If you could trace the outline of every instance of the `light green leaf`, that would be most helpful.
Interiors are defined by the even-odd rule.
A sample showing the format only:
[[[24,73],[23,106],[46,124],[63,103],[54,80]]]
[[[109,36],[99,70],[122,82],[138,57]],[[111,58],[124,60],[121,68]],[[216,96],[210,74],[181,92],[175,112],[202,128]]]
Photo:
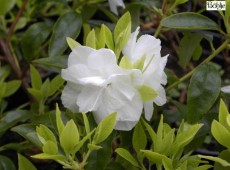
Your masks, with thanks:
[[[8,77],[11,72],[11,67],[10,69],[9,65],[3,65],[5,66],[1,66],[0,69],[0,82],[2,82]]]
[[[152,141],[156,141],[157,135],[156,134],[150,125],[143,119],[141,119],[143,124],[144,124],[144,125],[150,136],[152,140]]]
[[[32,65],[30,65],[30,74],[32,87],[33,89],[40,90],[42,85],[42,80],[40,74],[36,68]]]
[[[135,69],[143,70],[144,63],[146,58],[146,55],[144,55],[134,63],[133,66]]]
[[[58,154],[60,155],[53,155],[44,153],[40,153],[42,154],[39,154],[31,156],[33,158],[45,160],[48,159],[60,162],[65,162],[66,161],[66,157],[62,155]]]
[[[157,93],[154,89],[149,86],[145,85],[143,85],[138,89],[142,100],[145,102],[152,100],[156,97],[157,97],[158,94]]]
[[[0,15],[4,15],[11,10],[14,6],[16,2],[16,0],[0,0],[0,5],[1,3],[0,8]]]
[[[140,152],[141,149],[145,149],[145,148],[147,144],[147,138],[144,130],[140,122],[138,122],[138,125],[137,123],[134,129],[132,140],[132,143],[134,148],[136,152],[136,153]]]
[[[129,12],[126,12],[118,21],[115,27],[114,32],[115,51],[115,55],[116,54],[118,58],[122,49],[123,49],[127,42],[131,34],[131,17]]]
[[[119,64],[119,66],[125,69],[133,69],[133,67],[128,57],[124,56],[123,56]]]
[[[48,140],[50,141],[45,141],[47,142],[43,145],[42,149],[44,153],[54,155],[58,153],[58,148],[57,143],[53,143],[55,142]]]
[[[184,12],[172,15],[171,15],[168,17],[167,17],[161,21],[162,26],[170,28],[186,30],[219,30],[219,28],[217,24],[214,21],[207,17],[203,15],[197,13],[191,12]]]
[[[96,129],[92,144],[97,144],[103,142],[112,132],[115,126],[116,122],[116,118],[117,112],[116,114],[115,112],[110,114],[102,120],[98,125]]]
[[[90,127],[88,119],[85,113],[82,113],[83,118],[84,122],[85,130],[86,130],[86,134],[89,134],[90,132]]]
[[[77,144],[79,141],[79,134],[78,129],[76,125],[72,119],[69,121],[68,121],[62,132],[60,136],[60,143],[62,147],[67,155],[70,154],[73,149]]]
[[[58,104],[56,104],[56,122],[59,136],[60,135],[61,135],[64,128],[65,127],[61,117],[61,113],[59,109]]]
[[[102,148],[102,147],[97,145],[91,144],[89,142],[88,147],[88,149],[92,151],[94,150],[98,150]]]
[[[67,67],[67,56],[62,55],[64,56],[59,55],[61,56],[50,57],[46,58],[42,58],[34,60],[32,61],[35,63],[44,65],[50,67],[52,67],[60,69],[64,68],[63,69]]]
[[[205,64],[200,66],[199,66],[193,74],[192,78],[191,78],[188,90],[187,99],[187,108],[188,112],[187,117],[187,121],[190,123],[194,123],[198,121],[205,114],[206,114],[213,105],[218,97],[218,96],[220,92],[221,84],[221,80],[219,72],[213,65],[209,64]]]
[[[112,33],[109,28],[105,25],[103,24],[101,29],[104,29],[105,33],[105,37],[106,37],[105,39],[105,43],[109,49],[114,50],[114,43]]]
[[[27,88],[28,92],[33,96],[35,97],[38,102],[42,100],[43,99],[43,95],[41,90],[39,90],[31,88]]]
[[[189,0],[176,0],[175,2],[175,6],[176,5],[182,4],[187,2]]]
[[[230,32],[230,0],[225,0],[226,4],[225,17],[225,23],[227,30],[228,35]]]
[[[228,109],[223,100],[221,98],[220,102],[219,113],[219,123],[223,125],[229,132],[230,130],[230,123],[229,125],[228,120],[229,114]]]
[[[37,170],[37,168],[25,157],[18,153],[18,170]]]
[[[61,56],[64,51],[66,50],[67,46],[66,37],[72,37],[74,40],[79,34],[81,29],[82,23],[81,15],[78,14],[74,11],[70,11],[60,16],[56,23],[55,23],[49,45],[49,57],[52,57]]]
[[[48,141],[53,141],[51,142],[57,143],[56,138],[53,133],[49,128],[44,125],[40,124],[40,125],[36,127],[36,130],[38,137],[43,144],[44,144]]]
[[[50,80],[48,79],[46,79],[44,83],[42,85],[41,90],[43,98],[45,99],[49,96],[50,92]]]
[[[225,160],[222,159],[218,157],[208,156],[202,155],[198,155],[198,157],[205,159],[206,159],[216,162],[220,163],[221,165],[225,167],[229,167],[230,165],[230,163]]]
[[[125,150],[127,149],[121,148],[117,148],[115,151],[117,154],[126,160],[134,166],[137,167],[139,167],[139,163],[138,162],[129,152],[130,151]]]
[[[98,35],[96,41],[96,45],[97,49],[104,48],[105,46],[106,37],[105,32],[105,27],[102,25],[100,30],[98,34],[95,35]]]
[[[80,46],[82,45],[73,39],[69,37],[66,37],[66,42],[67,40],[68,45],[71,49],[72,50],[76,47]]]
[[[213,166],[211,165],[202,165],[200,166],[195,168],[194,170],[207,170],[211,168],[213,168]]]
[[[61,88],[65,81],[64,82],[64,78],[63,80],[60,74],[59,74],[51,80],[50,83],[49,95],[47,96],[52,96],[54,94]]]
[[[164,129],[163,122],[163,115],[161,115],[161,118],[157,129],[156,138],[154,142],[153,140],[154,151],[157,152],[161,151],[163,136]]]
[[[230,148],[230,142],[229,144],[230,138],[230,132],[221,124],[215,120],[212,122],[211,129],[212,134],[217,141],[222,145],[228,148],[229,150]]]
[[[86,46],[96,49],[96,39],[95,30],[93,30],[95,29],[91,30],[87,36],[86,41]]]
[[[21,81],[19,80],[12,80],[8,82],[3,82],[5,85],[5,87],[0,90],[4,90],[1,92],[3,92],[3,96],[2,95],[2,94],[0,95],[1,97],[5,97],[9,96],[15,93],[19,88],[21,84]]]
[[[218,156],[220,158],[230,163],[230,152],[227,148],[226,150],[221,151]],[[230,167],[223,167],[220,163],[216,162],[215,162],[214,166],[214,170],[229,170],[230,168]]]

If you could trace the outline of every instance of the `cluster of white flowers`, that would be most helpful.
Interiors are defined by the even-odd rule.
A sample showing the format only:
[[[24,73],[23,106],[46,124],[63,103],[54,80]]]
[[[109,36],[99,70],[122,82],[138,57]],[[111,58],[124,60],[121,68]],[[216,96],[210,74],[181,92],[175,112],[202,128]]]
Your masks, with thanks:
[[[137,28],[135,32],[131,34],[131,36],[126,45],[122,51],[123,55],[129,59],[132,65],[144,56],[145,60],[142,69],[127,69],[120,67],[117,63],[117,59],[115,54],[112,50],[104,48],[98,50],[83,46],[75,47],[68,59],[68,67],[62,70],[62,76],[67,82],[61,97],[64,106],[74,112],[84,112],[84,113],[92,111],[95,119],[97,123],[109,114],[113,112],[117,112],[117,123],[115,129],[120,130],[131,130],[139,120],[144,109],[145,117],[148,121],[152,117],[153,111],[153,102],[157,105],[164,105],[166,101],[165,89],[161,86],[167,84],[167,78],[164,72],[164,70],[167,60],[167,56],[161,57],[160,51],[161,49],[160,40],[150,35],[143,35],[138,39],[139,28]],[[157,92],[157,97],[154,98],[148,101],[143,101],[139,89],[143,85],[150,87]]]

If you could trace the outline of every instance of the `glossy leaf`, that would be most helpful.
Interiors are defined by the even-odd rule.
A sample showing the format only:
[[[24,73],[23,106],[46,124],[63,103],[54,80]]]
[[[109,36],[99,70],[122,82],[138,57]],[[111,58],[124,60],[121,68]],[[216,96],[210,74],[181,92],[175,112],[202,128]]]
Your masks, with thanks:
[[[71,153],[72,149],[76,146],[79,141],[79,134],[78,129],[76,125],[72,119],[69,121],[68,121],[62,132],[60,136],[60,143],[66,154],[67,154]]]
[[[134,148],[137,153],[140,152],[141,149],[145,149],[145,148],[147,144],[147,138],[144,130],[140,122],[135,126],[133,134],[132,143]]]
[[[116,122],[116,118],[117,112],[116,114],[115,112],[110,114],[102,120],[98,125],[96,129],[95,133],[92,144],[97,144],[103,142],[112,132],[115,126]]]
[[[47,39],[51,32],[52,27],[52,23],[46,22],[38,22],[40,23],[36,23],[30,26],[23,35],[22,38],[21,42],[21,46],[23,54],[23,57],[28,61],[32,61],[30,60],[34,59],[38,58],[40,54],[39,50],[40,50],[42,45]]]
[[[0,156],[0,169],[3,170],[16,170],[16,168],[12,160],[11,161],[8,157],[1,155]]]
[[[52,35],[50,40],[49,47],[49,57],[53,57],[62,55],[62,53],[66,50],[67,46],[66,37],[72,37],[74,40],[79,34],[81,29],[82,23],[81,16],[75,12],[73,10],[62,15],[57,21],[54,26]]]
[[[137,167],[139,167],[139,165],[137,161],[130,153],[130,152],[125,149],[121,148],[117,148],[115,151],[117,154],[126,160],[134,166]]]
[[[56,123],[58,131],[58,134],[61,135],[64,128],[65,127],[61,117],[61,113],[59,109],[58,104],[56,104]]]
[[[53,143],[55,142],[48,140],[50,141],[46,141],[46,142],[43,146],[42,148],[43,152],[47,154],[51,154],[54,155],[58,153],[58,148],[57,143]]]
[[[213,65],[209,64],[205,64],[198,67],[192,77],[189,85],[187,99],[187,108],[188,110],[187,121],[193,123],[198,121],[202,116],[202,115],[206,114],[213,105],[215,102],[220,92],[221,81],[220,76],[218,71]]]
[[[95,29],[91,30],[87,36],[86,41],[86,46],[96,49],[96,39],[95,30],[93,30]]]
[[[26,169],[31,170],[37,170],[37,168],[25,157],[18,153],[18,170],[28,170]]]
[[[199,46],[201,39],[202,41],[203,36],[199,34],[193,33],[186,33],[182,39],[181,39],[178,50],[179,62],[180,66],[185,67],[186,67],[188,63],[189,63],[194,52],[197,47],[198,46]]]
[[[158,94],[157,93],[154,89],[149,86],[145,85],[143,85],[139,88],[139,92],[142,100],[145,102],[152,100],[156,97],[157,97]]]
[[[172,15],[171,15],[168,17],[167,17],[161,21],[162,26],[175,29],[191,30],[219,30],[219,28],[217,24],[212,20],[205,16],[197,13],[191,12],[182,12],[184,13],[180,13]]]

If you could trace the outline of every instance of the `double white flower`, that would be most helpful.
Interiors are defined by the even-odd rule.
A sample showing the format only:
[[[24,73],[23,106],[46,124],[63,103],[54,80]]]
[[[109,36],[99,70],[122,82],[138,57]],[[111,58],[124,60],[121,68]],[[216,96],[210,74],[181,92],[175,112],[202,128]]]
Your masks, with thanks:
[[[118,66],[116,62],[116,57],[113,51],[105,48],[97,50],[83,46],[76,47],[69,56],[68,63],[68,68],[62,70],[62,77],[68,82],[64,89],[61,97],[64,106],[74,112],[87,112],[92,111],[95,119],[97,123],[109,114],[113,112],[117,112],[117,121],[115,129],[120,130],[131,130],[139,120],[144,106],[145,116],[148,120],[151,118],[153,111],[153,101],[158,105],[162,105],[166,102],[165,91],[161,84],[167,84],[166,75],[163,71],[168,57],[161,58],[160,51],[160,41],[149,35],[144,35],[140,37],[138,41],[136,41],[139,28],[132,35],[126,46],[123,50],[123,54],[129,58],[132,63],[139,59],[144,55],[146,56],[144,64],[143,70],[135,69],[124,69]],[[142,102],[138,88],[145,84],[153,88],[159,94],[156,98],[148,102]]]

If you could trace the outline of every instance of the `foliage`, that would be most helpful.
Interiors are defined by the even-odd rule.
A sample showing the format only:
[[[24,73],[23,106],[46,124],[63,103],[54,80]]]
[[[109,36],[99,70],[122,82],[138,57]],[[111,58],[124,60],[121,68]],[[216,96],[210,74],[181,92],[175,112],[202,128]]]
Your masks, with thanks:
[[[62,168],[78,170],[85,169],[103,169],[107,170],[128,169],[151,169],[184,170],[188,169],[204,170],[213,168],[215,170],[230,169],[230,118],[228,108],[230,99],[228,90],[221,90],[221,86],[229,85],[230,80],[229,73],[230,11],[230,0],[226,0],[226,11],[207,11],[205,1],[171,0],[136,0],[124,1],[88,0],[0,0],[0,169],[6,170],[11,169],[58,169]],[[92,82],[83,78],[84,85],[80,84],[78,79],[74,79],[75,72],[69,76],[75,80],[64,82],[63,73],[75,60],[69,60],[70,53],[86,47],[95,51],[104,50],[114,53],[117,72],[107,79],[126,74],[129,79],[118,79],[115,86],[110,82],[104,87],[100,86],[100,94],[104,92],[107,87],[117,88],[119,92],[109,94],[110,98],[106,98],[102,95],[96,97],[94,102],[93,94],[86,90],[87,95],[81,105],[75,99],[86,86],[92,89],[93,83],[98,83],[95,69],[86,75],[94,74],[96,81]],[[68,91],[67,108],[62,96],[66,91],[66,86],[71,87],[72,91]],[[84,113],[80,112],[81,106],[89,104],[93,106]],[[107,69],[100,67],[100,75],[108,74],[113,68]],[[91,65],[98,66],[100,61],[97,57]],[[130,101],[133,95],[138,102]],[[83,51],[82,61],[88,51]],[[84,68],[81,73],[87,74]],[[127,96],[124,100],[119,96]],[[151,65],[154,60],[155,64]]]

